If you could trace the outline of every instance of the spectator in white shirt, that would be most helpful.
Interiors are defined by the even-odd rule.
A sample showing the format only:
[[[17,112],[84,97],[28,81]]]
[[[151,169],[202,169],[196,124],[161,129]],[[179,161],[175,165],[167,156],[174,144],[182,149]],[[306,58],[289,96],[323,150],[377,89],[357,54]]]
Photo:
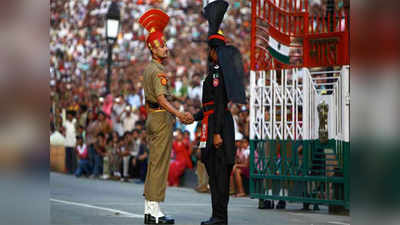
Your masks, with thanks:
[[[117,132],[119,136],[122,136],[124,132],[124,130],[122,122],[121,117],[126,107],[126,105],[122,97],[120,96],[118,96],[115,100],[115,102],[113,106],[112,111],[111,117],[113,125],[113,130]]]
[[[132,131],[135,127],[135,124],[136,122],[139,118],[137,114],[133,113],[132,114],[132,110],[130,106],[127,106],[126,109],[121,118],[122,120],[123,127],[124,133]]]
[[[66,159],[66,168],[68,173],[70,174],[74,174],[76,167],[77,162],[76,161],[76,157],[74,149],[76,144],[76,120],[73,116],[73,112],[68,110],[67,115],[67,119],[65,119],[65,116],[63,116],[63,125],[65,129],[65,142],[64,147],[65,145]],[[65,115],[65,109],[63,114],[64,115]]]
[[[59,146],[64,146],[65,144],[65,137],[57,130],[56,130],[51,134],[50,139],[50,145]]]
[[[188,97],[191,99],[197,99],[201,100],[202,96],[202,89],[200,76],[201,75],[197,74],[193,76],[193,80],[192,84],[189,88],[188,93]]]

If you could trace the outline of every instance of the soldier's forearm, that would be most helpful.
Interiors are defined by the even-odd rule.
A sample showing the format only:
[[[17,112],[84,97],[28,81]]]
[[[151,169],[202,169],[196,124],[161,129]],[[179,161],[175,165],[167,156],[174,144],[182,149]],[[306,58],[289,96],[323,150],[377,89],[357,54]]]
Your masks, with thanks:
[[[169,95],[169,98],[166,100],[174,101],[179,100],[178,97],[177,97],[173,95]]]
[[[178,116],[180,112],[174,107],[172,105],[165,97],[164,95],[159,95],[157,98],[158,103],[165,109],[169,112],[175,116]]]

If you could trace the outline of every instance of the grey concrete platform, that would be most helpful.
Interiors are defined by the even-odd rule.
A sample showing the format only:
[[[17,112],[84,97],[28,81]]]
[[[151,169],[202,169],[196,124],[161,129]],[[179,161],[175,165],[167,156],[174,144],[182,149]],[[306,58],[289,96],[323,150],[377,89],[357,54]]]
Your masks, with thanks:
[[[58,225],[136,225],[143,224],[143,216],[144,198],[142,197],[143,189],[143,184],[128,183],[124,183],[117,181],[108,181],[74,177],[70,175],[50,173],[50,202],[51,224]],[[229,225],[245,225],[249,224],[260,225],[346,225],[351,223],[351,217],[345,216],[329,215],[327,207],[322,206],[320,211],[316,212],[310,211],[301,211],[301,204],[288,204],[287,210],[263,210],[257,209],[258,200],[247,198],[231,198],[229,206]],[[161,204],[163,211],[176,219],[176,225],[199,225],[202,220],[209,218],[211,214],[210,199],[210,194],[200,194],[189,188],[167,188],[167,197],[165,202]]]

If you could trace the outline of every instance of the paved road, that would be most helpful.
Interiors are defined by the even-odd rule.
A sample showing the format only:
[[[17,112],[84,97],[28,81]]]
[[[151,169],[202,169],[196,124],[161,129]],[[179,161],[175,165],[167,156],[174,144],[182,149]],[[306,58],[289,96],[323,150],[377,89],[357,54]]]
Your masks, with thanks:
[[[124,183],[117,181],[109,181],[80,178],[76,178],[73,176],[55,173],[50,173],[50,183],[51,191],[50,196],[51,224],[58,225],[137,225],[143,224],[143,214],[144,198],[142,197],[143,189],[143,185],[131,183]],[[321,206],[321,211],[315,212],[307,212],[299,210],[302,206],[299,204],[289,204],[286,210],[257,210],[258,200],[246,198],[231,198],[228,211],[230,225],[246,225],[248,224],[261,225],[349,225],[352,217],[344,216],[329,215],[326,207]],[[164,212],[174,217],[176,221],[176,225],[199,225],[202,220],[206,219],[211,215],[210,200],[210,194],[200,194],[191,189],[185,188],[167,188],[166,202],[162,203],[161,206]]]

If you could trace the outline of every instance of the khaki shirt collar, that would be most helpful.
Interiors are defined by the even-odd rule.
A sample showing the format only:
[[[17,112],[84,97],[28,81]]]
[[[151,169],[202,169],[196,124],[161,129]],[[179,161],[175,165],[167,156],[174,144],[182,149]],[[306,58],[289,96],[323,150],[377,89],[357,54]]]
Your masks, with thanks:
[[[153,58],[151,62],[159,69],[163,71],[165,70],[163,65],[158,61],[154,59]]]

